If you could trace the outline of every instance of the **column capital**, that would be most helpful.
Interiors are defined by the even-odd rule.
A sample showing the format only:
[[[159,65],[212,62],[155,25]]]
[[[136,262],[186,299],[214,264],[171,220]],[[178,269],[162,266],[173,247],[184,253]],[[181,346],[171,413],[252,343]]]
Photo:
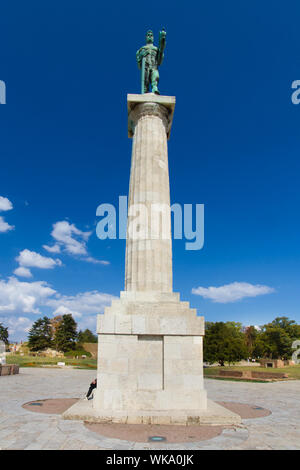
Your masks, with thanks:
[[[140,117],[148,115],[157,116],[161,118],[164,123],[166,129],[167,137],[169,140],[176,100],[175,96],[163,96],[152,93],[148,93],[144,94],[127,94],[128,118],[128,137],[132,138],[134,133],[134,129],[137,122]]]

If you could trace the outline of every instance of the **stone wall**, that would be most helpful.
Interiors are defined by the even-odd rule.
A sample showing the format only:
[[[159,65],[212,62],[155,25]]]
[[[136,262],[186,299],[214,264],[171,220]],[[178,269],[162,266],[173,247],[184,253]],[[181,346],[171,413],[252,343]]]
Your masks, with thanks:
[[[83,348],[92,355],[92,358],[97,358],[98,344],[96,343],[83,343]]]
[[[228,370],[220,370],[219,372],[219,376],[224,377],[236,378],[247,379],[260,379],[264,380],[273,379],[277,379],[288,378],[288,374],[276,372],[270,372],[256,371],[248,370],[250,371]]]
[[[0,363],[0,376],[11,375],[18,374],[19,372],[19,365],[14,364],[10,364],[2,365]]]
[[[260,366],[263,367],[267,368],[270,367],[277,368],[281,368],[285,366],[285,361],[278,359],[271,359],[265,358],[260,360]]]

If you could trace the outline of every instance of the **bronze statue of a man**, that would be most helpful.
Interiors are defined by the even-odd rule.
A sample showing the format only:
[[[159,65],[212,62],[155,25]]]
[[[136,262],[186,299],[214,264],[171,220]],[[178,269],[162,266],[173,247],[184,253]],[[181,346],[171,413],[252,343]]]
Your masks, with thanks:
[[[146,45],[142,47],[137,51],[136,56],[138,66],[141,71],[141,93],[150,93],[150,84],[153,93],[159,94],[158,87],[159,75],[158,68],[161,64],[163,60],[164,55],[164,51],[166,40],[166,32],[163,28],[159,35],[159,46],[157,47],[153,45],[154,39],[153,33],[151,30],[147,31],[146,38]]]

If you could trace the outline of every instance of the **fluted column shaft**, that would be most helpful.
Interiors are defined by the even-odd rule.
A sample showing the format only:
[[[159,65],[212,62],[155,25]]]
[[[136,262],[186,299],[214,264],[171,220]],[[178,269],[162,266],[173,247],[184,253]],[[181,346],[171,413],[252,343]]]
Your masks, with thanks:
[[[172,292],[172,253],[169,176],[168,163],[167,134],[169,122],[169,112],[167,108],[160,104],[152,102],[145,102],[136,105],[130,113],[129,118],[132,124],[133,140],[128,208],[128,220],[126,250],[125,291],[145,291]]]

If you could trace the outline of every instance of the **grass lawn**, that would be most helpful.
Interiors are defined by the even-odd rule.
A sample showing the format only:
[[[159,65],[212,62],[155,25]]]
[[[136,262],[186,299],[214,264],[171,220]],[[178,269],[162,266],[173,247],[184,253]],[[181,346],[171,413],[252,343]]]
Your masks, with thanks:
[[[57,358],[33,356],[7,355],[6,360],[7,364],[17,364],[21,367],[41,367],[45,365],[57,365],[57,362],[63,362],[67,365],[82,369],[97,369],[97,360],[90,358],[82,359],[66,358]],[[300,380],[300,364],[292,366],[288,366],[283,368],[272,368],[268,369],[260,367],[250,366],[241,366],[209,367],[204,367],[204,376],[208,378],[211,376],[218,375],[220,369],[223,370],[247,370],[263,372],[269,371],[270,372],[287,373],[290,379],[296,379]],[[250,380],[242,379],[231,379],[232,380],[243,381],[259,381],[259,379]],[[220,377],[220,380],[231,380],[227,377]]]
[[[209,378],[209,376],[218,375],[220,369],[225,370],[241,370],[239,371],[246,370],[257,371],[262,372],[287,373],[290,379],[296,379],[300,380],[300,364],[296,364],[298,365],[283,367],[285,368],[266,368],[251,366],[236,366],[214,367],[208,367],[204,368],[204,376]],[[235,379],[240,381],[245,379]],[[226,377],[222,378],[227,380]],[[255,380],[250,380],[253,381]]]
[[[63,357],[57,358],[32,356],[8,355],[6,359],[7,364],[17,364],[21,367],[41,367],[45,365],[57,365],[57,362],[65,362],[66,365],[74,366],[74,367],[82,369],[97,369],[97,360],[90,358],[82,359],[78,359]]]

